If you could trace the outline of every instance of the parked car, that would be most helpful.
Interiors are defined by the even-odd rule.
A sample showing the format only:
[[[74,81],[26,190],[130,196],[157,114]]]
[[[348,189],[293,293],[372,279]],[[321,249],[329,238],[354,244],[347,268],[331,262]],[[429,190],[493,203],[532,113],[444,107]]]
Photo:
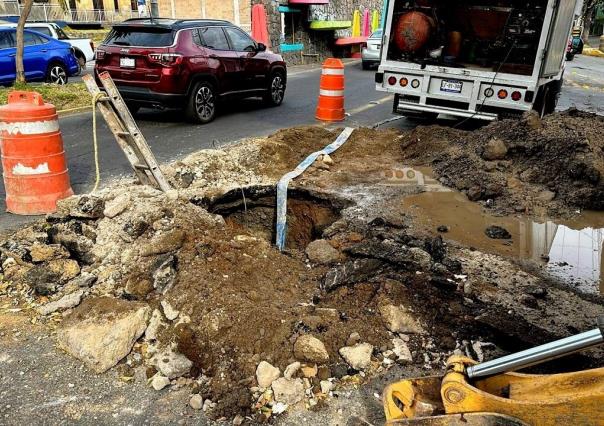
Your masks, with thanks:
[[[217,101],[236,98],[262,97],[267,105],[277,106],[282,103],[286,87],[287,76],[286,65],[282,57],[267,50],[265,45],[256,42],[245,32],[229,22],[220,20],[182,20],[137,18],[128,20],[114,26],[106,39],[96,50],[95,75],[108,71],[130,109],[135,112],[142,106],[183,107],[189,120],[200,123],[207,123],[215,118]]]
[[[572,38],[570,39],[569,39],[566,51],[566,60],[569,61],[573,61],[574,59],[575,53],[573,50],[572,42]]]
[[[24,51],[23,58],[26,81],[44,81],[59,84],[66,84],[69,77],[79,72],[79,65],[74,55],[73,48],[68,44],[29,30],[24,30]],[[16,80],[16,67],[15,63],[16,49],[16,28],[0,27],[0,85],[11,85]]]
[[[63,41],[71,45],[74,49],[74,54],[79,64],[83,69],[86,65],[86,62],[94,60],[94,44],[91,39],[81,38],[71,38],[55,23],[33,22],[35,23],[26,23],[25,28],[42,34],[48,37]],[[7,26],[12,27],[16,27],[16,24],[4,24]]]
[[[364,46],[361,53],[362,59],[362,68],[365,70],[369,69],[371,65],[379,65],[380,61],[380,56],[382,40],[382,31],[383,30],[379,29],[373,32],[367,40],[367,44],[365,48]]]

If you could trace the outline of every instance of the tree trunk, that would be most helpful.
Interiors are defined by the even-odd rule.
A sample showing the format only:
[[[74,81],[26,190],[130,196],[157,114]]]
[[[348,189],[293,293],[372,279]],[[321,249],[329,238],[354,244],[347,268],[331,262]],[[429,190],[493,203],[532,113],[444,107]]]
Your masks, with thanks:
[[[587,10],[585,15],[583,27],[583,33],[582,37],[585,44],[588,44],[590,34],[590,30],[592,25],[593,17],[595,10],[595,8],[591,8],[590,10]]]
[[[25,83],[25,75],[23,61],[23,55],[24,45],[23,41],[24,29],[25,23],[30,13],[33,4],[33,0],[25,0],[23,9],[21,12],[18,22],[16,30],[16,55],[15,59],[16,65],[16,83]]]

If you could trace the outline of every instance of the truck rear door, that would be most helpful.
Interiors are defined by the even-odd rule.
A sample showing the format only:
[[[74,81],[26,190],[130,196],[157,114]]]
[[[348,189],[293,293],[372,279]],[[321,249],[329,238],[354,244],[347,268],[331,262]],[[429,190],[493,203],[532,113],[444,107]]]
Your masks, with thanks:
[[[561,68],[567,46],[574,15],[576,4],[576,0],[553,0],[554,14],[548,34],[548,39],[545,48],[545,56],[541,72],[541,77],[550,77],[558,74]]]

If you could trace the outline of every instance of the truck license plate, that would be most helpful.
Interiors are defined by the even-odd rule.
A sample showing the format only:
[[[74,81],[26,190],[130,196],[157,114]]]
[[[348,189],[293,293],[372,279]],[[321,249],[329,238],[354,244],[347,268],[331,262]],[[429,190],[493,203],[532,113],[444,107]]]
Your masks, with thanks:
[[[459,81],[453,80],[442,80],[441,83],[441,88],[440,90],[444,92],[457,93],[461,93],[462,91],[463,83]]]
[[[120,67],[127,68],[134,68],[135,66],[135,60],[134,58],[122,57],[120,59]]]

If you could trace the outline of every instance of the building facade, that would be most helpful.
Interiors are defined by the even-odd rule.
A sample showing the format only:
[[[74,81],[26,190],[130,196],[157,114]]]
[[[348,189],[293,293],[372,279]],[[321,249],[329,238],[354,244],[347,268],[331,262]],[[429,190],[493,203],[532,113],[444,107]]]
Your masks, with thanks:
[[[318,62],[329,56],[349,56],[358,52],[363,41],[369,33],[353,34],[352,27],[355,14],[364,17],[381,15],[384,0],[157,0],[159,16],[178,19],[193,18],[225,19],[252,33],[252,7],[257,4],[262,5],[269,37],[268,44],[270,49],[283,55],[290,64]],[[86,22],[100,22],[108,24],[139,16],[137,0],[40,0],[35,3],[29,18],[33,20],[54,20]],[[0,0],[0,14],[19,14],[21,0]],[[150,11],[150,0],[146,0],[147,15]]]

